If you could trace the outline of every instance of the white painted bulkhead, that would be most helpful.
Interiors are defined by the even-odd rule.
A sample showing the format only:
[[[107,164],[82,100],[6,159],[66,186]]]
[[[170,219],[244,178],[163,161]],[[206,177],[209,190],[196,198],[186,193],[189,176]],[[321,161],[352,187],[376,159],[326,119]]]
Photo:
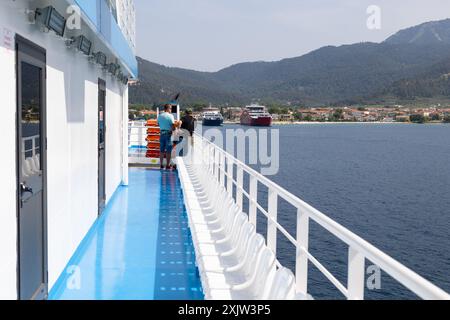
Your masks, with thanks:
[[[26,1],[8,1],[0,4],[0,101],[1,111],[0,122],[1,126],[0,143],[1,152],[0,163],[0,176],[2,180],[0,188],[0,299],[17,299],[17,254],[16,139],[16,57],[13,43],[8,43],[8,37],[18,34],[45,49],[47,56],[47,115],[46,119],[48,147],[47,151],[48,227],[48,266],[49,288],[53,285],[98,215],[98,146],[97,142],[98,124],[98,78],[105,79],[107,88],[106,105],[106,196],[108,202],[121,182],[127,182],[126,143],[127,130],[121,129],[128,114],[128,89],[123,85],[95,65],[88,62],[87,58],[74,50],[67,49],[63,40],[51,33],[43,33],[34,25],[28,24],[23,10],[26,6]]]

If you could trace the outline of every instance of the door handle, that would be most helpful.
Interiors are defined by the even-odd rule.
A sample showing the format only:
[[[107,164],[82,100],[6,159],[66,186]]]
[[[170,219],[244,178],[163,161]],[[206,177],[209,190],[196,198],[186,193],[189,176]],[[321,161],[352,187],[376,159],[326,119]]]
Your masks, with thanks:
[[[27,186],[23,183],[20,184],[21,192],[22,196],[25,193],[31,193],[33,196],[33,189]]]

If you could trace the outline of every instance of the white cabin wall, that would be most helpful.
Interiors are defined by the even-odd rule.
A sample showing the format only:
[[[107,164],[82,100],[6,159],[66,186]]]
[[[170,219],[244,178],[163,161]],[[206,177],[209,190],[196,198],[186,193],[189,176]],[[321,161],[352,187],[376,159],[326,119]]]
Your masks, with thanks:
[[[17,229],[16,206],[16,127],[15,123],[16,101],[16,89],[15,52],[4,45],[3,39],[5,30],[9,25],[9,21],[8,12],[0,10],[0,36],[2,37],[0,43],[0,68],[2,76],[0,78],[0,104],[1,110],[0,125],[1,129],[0,140],[0,148],[1,152],[0,161],[0,175],[2,182],[0,185],[0,300],[17,298],[16,268],[17,260]]]
[[[109,76],[105,79],[107,91],[106,94],[106,138],[106,180],[106,202],[110,200],[117,188],[122,183],[122,115],[123,103],[122,92],[124,91],[123,86],[118,84],[116,81],[112,81]],[[125,134],[129,131],[125,130]]]
[[[129,182],[129,175],[128,171],[129,165],[128,152],[129,144],[128,140],[129,140],[128,134],[123,133],[122,136],[122,179],[121,184],[124,186],[128,186]],[[128,105],[129,97],[129,89],[127,85],[124,89],[122,100],[122,125],[127,127],[129,119],[129,103]]]
[[[98,116],[98,79],[102,77],[107,82],[106,115],[107,126],[106,165],[106,183],[107,201],[109,200],[122,180],[122,134],[123,86],[96,66],[88,62],[85,56],[67,48],[62,40],[54,35],[42,33],[36,26],[27,24],[24,16],[19,9],[25,7],[25,1],[19,0],[9,7],[2,4],[0,12],[0,37],[5,27],[47,50],[47,128],[48,148],[47,152],[48,220],[48,255],[49,289],[54,284],[78,246],[98,216],[98,152],[97,148]],[[5,50],[0,40],[0,69],[2,73],[0,80],[0,95],[2,107],[0,145],[2,152],[0,159],[1,192],[0,211],[0,299],[17,299],[17,249],[16,186],[16,132],[15,113],[16,109],[15,52]]]
[[[58,48],[58,42],[55,47],[47,51],[48,68],[47,81],[48,177],[48,244],[49,286],[52,286],[97,216],[97,182],[98,160],[97,149],[98,71],[96,67],[89,64],[83,56],[69,52],[66,48]]]

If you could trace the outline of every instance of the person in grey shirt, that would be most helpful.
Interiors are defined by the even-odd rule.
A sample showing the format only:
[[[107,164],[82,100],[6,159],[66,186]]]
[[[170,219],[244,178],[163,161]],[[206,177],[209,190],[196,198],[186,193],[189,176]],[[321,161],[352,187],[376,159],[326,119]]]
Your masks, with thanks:
[[[171,111],[171,105],[167,103],[164,107],[164,112],[161,113],[158,118],[158,124],[161,130],[160,137],[160,168],[164,170],[164,158],[166,158],[166,170],[172,170],[171,163],[172,143],[171,139],[174,128],[175,122],[174,116],[170,113]]]

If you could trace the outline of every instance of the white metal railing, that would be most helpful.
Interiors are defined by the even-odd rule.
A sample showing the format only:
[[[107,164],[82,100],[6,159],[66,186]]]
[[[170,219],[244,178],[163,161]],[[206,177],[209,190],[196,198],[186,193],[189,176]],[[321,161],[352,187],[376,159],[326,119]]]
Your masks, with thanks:
[[[146,149],[144,148],[147,144],[146,138],[147,136],[147,129],[145,121],[133,121],[129,122],[128,129],[128,146],[129,148],[128,155],[131,162],[139,162],[144,160],[146,156]]]
[[[29,157],[34,157],[39,154],[40,145],[38,143],[40,139],[40,135],[34,135],[36,136],[25,137],[27,138],[22,138],[22,155],[23,159],[25,159],[27,154],[31,152],[31,156]],[[31,148],[26,149],[27,142],[28,142],[31,141]]]
[[[219,181],[233,197],[233,189],[234,187],[236,204],[243,209],[244,196],[248,199],[249,207],[249,221],[256,226],[258,209],[267,218],[267,246],[277,255],[277,236],[280,231],[296,248],[295,272],[296,278],[296,289],[298,294],[306,296],[308,288],[308,262],[312,263],[347,299],[364,299],[365,277],[365,259],[369,260],[383,270],[398,282],[423,299],[450,299],[450,295],[347,229],[294,195],[240,161],[210,141],[196,134],[194,151],[194,155],[199,156],[213,177]],[[333,235],[348,245],[348,258],[347,285],[342,283],[320,262],[309,252],[308,248],[310,219],[314,221]],[[296,236],[291,235],[277,220],[278,202],[280,197],[297,209],[296,230]],[[267,210],[257,201],[258,182],[268,188],[268,206]],[[244,189],[244,173],[249,176],[249,191]],[[199,147],[202,153],[196,153]],[[233,177],[236,172],[236,179]]]
[[[146,139],[147,135],[147,130],[146,123],[142,121],[137,121],[133,122],[129,122],[128,129],[128,143],[129,147],[136,146],[145,146],[147,143],[145,139]]]

